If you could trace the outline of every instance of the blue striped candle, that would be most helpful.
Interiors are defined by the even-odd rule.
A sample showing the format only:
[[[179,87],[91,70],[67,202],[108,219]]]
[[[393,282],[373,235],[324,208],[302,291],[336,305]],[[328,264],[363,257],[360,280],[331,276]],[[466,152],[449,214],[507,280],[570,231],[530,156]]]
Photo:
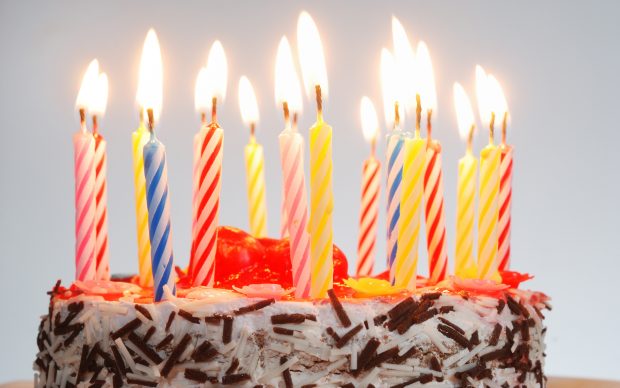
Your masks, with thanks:
[[[164,286],[167,285],[172,293],[176,295],[173,260],[172,238],[170,216],[170,203],[168,193],[168,183],[165,147],[155,136],[152,130],[150,139],[144,147],[144,169],[146,184],[149,230],[151,249],[152,269],[154,281],[154,298],[156,302],[164,299]]]
[[[398,227],[400,216],[400,205],[403,165],[404,145],[407,134],[398,127],[396,127],[387,137],[387,193],[388,197],[387,210],[387,255],[390,280],[394,285],[395,275],[395,266],[393,265],[396,258],[398,243]]]

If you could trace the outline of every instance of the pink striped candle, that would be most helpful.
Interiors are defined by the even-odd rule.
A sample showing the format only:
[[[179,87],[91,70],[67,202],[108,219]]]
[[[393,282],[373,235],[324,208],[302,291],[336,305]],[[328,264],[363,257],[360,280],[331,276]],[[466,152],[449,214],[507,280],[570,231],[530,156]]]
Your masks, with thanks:
[[[107,157],[106,148],[107,144],[104,138],[98,132],[96,116],[93,116],[93,134],[95,141],[95,154],[94,158],[95,174],[95,195],[96,211],[95,213],[96,227],[95,231],[96,235],[96,245],[95,249],[96,263],[96,277],[100,280],[110,280],[109,255],[108,243],[107,204]]]
[[[499,209],[498,231],[498,271],[506,271],[510,269],[511,246],[510,242],[511,238],[511,218],[512,196],[512,181],[513,159],[513,147],[506,144],[505,128],[506,124],[504,119],[504,127],[502,139],[502,143],[500,147],[501,152],[500,169]]]
[[[95,170],[94,166],[95,154],[95,139],[86,129],[84,109],[80,109],[81,129],[73,136],[75,171],[75,198],[76,220],[75,230],[76,238],[76,253],[75,257],[76,267],[76,279],[81,281],[94,280],[96,276],[96,266],[95,249],[96,243],[95,220],[96,205],[95,200]]]

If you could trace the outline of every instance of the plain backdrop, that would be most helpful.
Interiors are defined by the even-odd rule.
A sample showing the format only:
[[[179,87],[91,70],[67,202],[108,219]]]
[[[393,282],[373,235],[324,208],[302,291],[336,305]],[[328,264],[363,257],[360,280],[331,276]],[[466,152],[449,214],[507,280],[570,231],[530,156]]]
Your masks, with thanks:
[[[295,46],[296,18],[302,9],[311,12],[323,38],[331,92],[325,104],[325,118],[334,127],[335,240],[348,255],[352,269],[355,262],[361,166],[369,151],[360,131],[359,104],[363,94],[373,98],[384,127],[379,78],[380,48],[391,45],[391,15],[399,17],[413,41],[426,40],[434,62],[439,102],[434,134],[442,142],[449,251],[452,260],[454,247],[456,165],[465,148],[458,136],[452,98],[452,82],[460,81],[473,98],[475,64],[481,64],[498,77],[505,90],[512,115],[508,141],[515,146],[513,229],[513,267],[537,276],[525,286],[546,292],[553,297],[554,312],[548,313],[548,374],[620,378],[618,363],[618,272],[620,265],[618,230],[620,187],[618,180],[620,130],[618,122],[620,55],[618,49],[620,6],[619,2],[367,1],[193,1],[177,2],[155,1],[108,2],[76,1],[0,1],[0,294],[3,301],[0,325],[0,381],[30,377],[36,348],[35,335],[40,315],[47,311],[47,291],[59,277],[68,284],[74,275],[73,155],[71,137],[79,126],[74,104],[81,77],[89,61],[96,56],[110,79],[109,105],[100,130],[107,139],[109,156],[109,228],[112,271],[119,274],[137,271],[130,135],[137,125],[135,98],[140,53],[148,27],[154,27],[159,35],[164,61],[164,103],[158,133],[168,152],[174,245],[177,263],[186,266],[190,242],[192,138],[200,126],[193,102],[195,78],[214,39],[221,39],[229,60],[228,95],[218,114],[226,135],[220,223],[248,228],[243,152],[249,134],[240,117],[237,95],[238,78],[245,73],[257,91],[261,115],[257,137],[265,146],[269,233],[278,234],[281,182],[277,137],[284,124],[274,100],[274,65],[278,41],[285,33]],[[377,270],[385,269],[384,215],[382,211],[378,243]],[[314,119],[314,105],[306,98],[300,127],[304,136]],[[486,132],[477,134],[475,147],[478,151],[486,141]],[[421,273],[427,273],[425,252],[420,263]],[[378,152],[383,158],[384,130]]]

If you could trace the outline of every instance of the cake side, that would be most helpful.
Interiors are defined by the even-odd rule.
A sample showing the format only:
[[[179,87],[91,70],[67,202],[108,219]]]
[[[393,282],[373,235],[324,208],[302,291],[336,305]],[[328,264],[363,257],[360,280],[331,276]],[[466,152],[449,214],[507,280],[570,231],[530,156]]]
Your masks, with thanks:
[[[495,297],[444,290],[427,290],[391,297],[329,299],[313,301],[279,301],[246,297],[234,292],[198,289],[184,297],[158,303],[135,303],[133,296],[110,300],[94,295],[52,295],[49,315],[42,317],[37,340],[39,351],[35,362],[36,386],[151,386],[205,386],[276,387],[331,386],[364,387],[404,387],[433,382],[437,386],[539,387],[545,385],[544,368],[545,330],[542,311],[548,307],[544,294],[512,288]]]

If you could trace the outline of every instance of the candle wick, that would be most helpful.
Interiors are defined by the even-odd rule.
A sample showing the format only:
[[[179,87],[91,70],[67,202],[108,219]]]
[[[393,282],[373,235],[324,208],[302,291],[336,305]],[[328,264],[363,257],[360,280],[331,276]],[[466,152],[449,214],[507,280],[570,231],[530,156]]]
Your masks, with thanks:
[[[373,158],[373,160],[376,156],[376,138],[373,138],[371,141],[370,145],[371,147],[371,158]]]
[[[506,145],[507,130],[507,126],[508,112],[504,112],[504,113],[502,125],[502,145]]]
[[[251,142],[255,142],[255,123],[253,122],[251,123],[250,124],[250,134]]]
[[[472,148],[473,138],[475,127],[475,126],[476,125],[472,124],[469,131],[467,145],[467,152],[468,154],[472,154]]]
[[[489,124],[489,131],[490,129],[489,136],[489,144],[493,145],[494,143],[494,131],[495,113],[493,112],[491,112],[491,116]]]
[[[416,123],[415,125],[416,137],[420,137],[421,128],[420,130],[421,124],[421,113],[422,111],[421,106],[420,95],[416,93]]]
[[[204,125],[208,124],[207,123],[207,116],[205,112],[201,112],[201,123]]]
[[[316,98],[317,110],[317,114],[319,118],[322,118],[322,93],[320,84],[315,86]]]
[[[394,122],[394,129],[396,129],[400,124],[400,119],[399,102],[397,101],[395,101],[394,106],[395,111]]]
[[[432,109],[428,109],[427,112],[427,135],[428,143],[430,146],[432,139]]]
[[[212,111],[211,113],[212,117],[212,121],[213,123],[217,123],[217,97],[213,97],[212,100]]]
[[[147,109],[148,125],[148,129],[151,134],[151,136],[154,136],[154,115],[152,107]]]
[[[288,104],[285,100],[282,104],[283,106],[283,111],[285,123],[286,128],[289,128],[290,126],[290,114]]]
[[[81,131],[86,132],[86,116],[84,107],[79,109],[80,123]]]
[[[139,125],[141,128],[144,124],[144,112],[143,108],[140,108],[139,113]]]
[[[294,112],[293,115],[292,126],[292,128],[295,132],[297,129],[298,117],[298,113],[296,112]]]
[[[96,115],[93,115],[92,119],[93,125],[93,134],[97,135],[98,133],[98,119]]]

